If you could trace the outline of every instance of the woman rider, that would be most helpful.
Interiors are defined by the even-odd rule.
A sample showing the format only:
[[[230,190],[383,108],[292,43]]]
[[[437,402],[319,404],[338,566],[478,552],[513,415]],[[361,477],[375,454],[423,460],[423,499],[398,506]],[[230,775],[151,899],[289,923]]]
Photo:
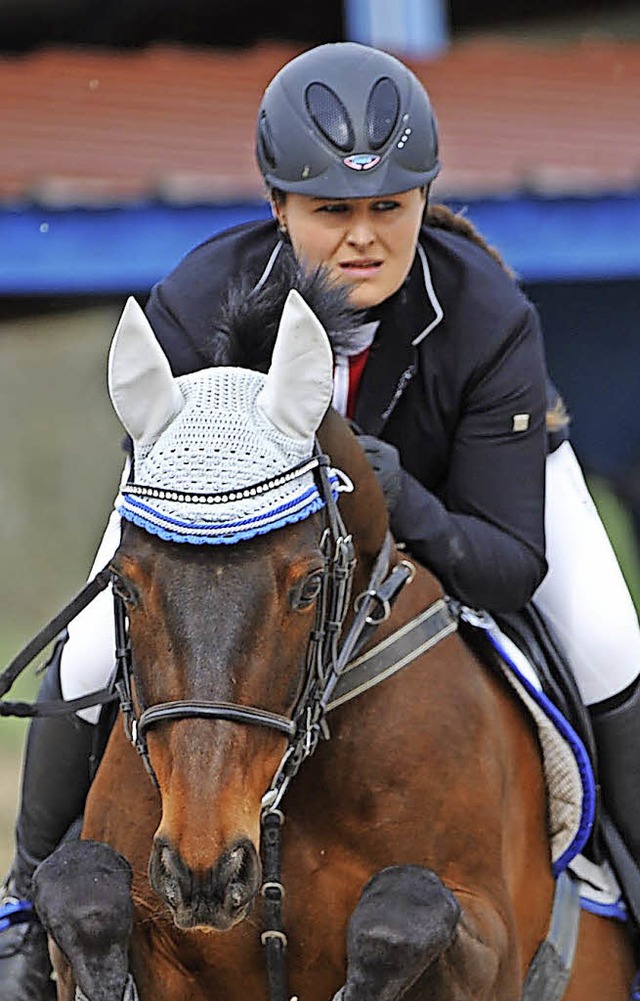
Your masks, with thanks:
[[[562,637],[584,699],[592,708],[609,806],[636,859],[640,856],[640,814],[634,787],[640,739],[637,685],[640,645],[637,619],[613,553],[588,494],[564,430],[548,438],[545,426],[548,386],[537,315],[502,264],[470,226],[441,207],[428,206],[429,187],[439,170],[436,124],[427,94],[415,76],[394,57],[359,44],[341,43],[315,47],[284,66],[265,91],[257,120],[257,157],[271,197],[274,221],[245,224],[211,239],[188,255],[173,273],[152,290],[146,311],[176,376],[205,367],[216,361],[212,322],[230,284],[242,273],[258,288],[274,280],[290,252],[305,269],[322,263],[333,277],[349,286],[353,304],[364,312],[361,324],[335,342],[334,406],[361,426],[364,446],[385,488],[395,537],[438,576],[449,593],[470,605],[494,612],[519,611],[534,595]],[[5,889],[6,897],[28,899],[33,868],[51,852],[82,809],[90,781],[88,766],[98,711],[88,709],[81,718],[33,720],[28,739],[14,863]],[[41,689],[41,698],[73,698],[103,686],[114,668],[110,597],[104,593],[71,624],[67,641],[59,643]],[[49,969],[42,929],[36,922],[0,932],[0,1001],[47,997]],[[94,567],[104,566],[119,542],[119,522],[113,515]]]

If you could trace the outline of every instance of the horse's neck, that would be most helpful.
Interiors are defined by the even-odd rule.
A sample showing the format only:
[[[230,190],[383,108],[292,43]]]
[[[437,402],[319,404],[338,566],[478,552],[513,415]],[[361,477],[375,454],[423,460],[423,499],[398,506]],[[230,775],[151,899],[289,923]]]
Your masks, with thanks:
[[[353,492],[340,494],[339,507],[347,529],[352,534],[359,561],[364,566],[371,567],[382,546],[388,529],[388,518],[385,500],[376,477],[357,439],[341,416],[331,408],[327,413],[318,431],[318,440],[322,449],[330,458],[331,464],[347,474],[353,484]]]
[[[333,465],[344,471],[352,481],[354,488],[352,493],[341,493],[339,505],[346,527],[353,536],[359,564],[358,572],[360,577],[356,585],[366,586],[375,561],[383,545],[389,526],[386,504],[380,485],[358,441],[345,420],[331,408],[327,413],[318,431],[318,439],[321,447],[329,456]],[[398,625],[444,594],[438,580],[424,567],[416,565],[416,585],[406,589],[410,595],[400,601],[398,612],[392,616]],[[403,556],[393,545],[390,557],[390,565],[396,564]]]

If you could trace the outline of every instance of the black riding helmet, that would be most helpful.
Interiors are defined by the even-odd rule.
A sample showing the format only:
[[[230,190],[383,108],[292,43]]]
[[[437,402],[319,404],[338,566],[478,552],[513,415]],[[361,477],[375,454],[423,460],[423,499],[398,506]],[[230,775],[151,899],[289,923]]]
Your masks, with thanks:
[[[429,184],[439,171],[437,123],[427,94],[417,77],[398,59],[382,51],[354,42],[323,44],[296,57],[281,69],[264,92],[257,121],[257,155],[259,166],[268,187],[323,198],[354,198],[396,193]]]

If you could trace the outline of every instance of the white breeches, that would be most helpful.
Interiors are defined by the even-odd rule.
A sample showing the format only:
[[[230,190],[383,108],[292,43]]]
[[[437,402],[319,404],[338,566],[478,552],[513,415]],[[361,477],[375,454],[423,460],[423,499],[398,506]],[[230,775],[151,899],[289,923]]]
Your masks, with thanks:
[[[60,678],[62,695],[65,701],[80,697],[105,687],[111,678],[115,668],[115,643],[113,601],[111,588],[107,587],[68,625],[69,637],[64,647],[60,664]],[[89,580],[109,563],[119,545],[121,536],[121,518],[114,508],[111,513],[101,542],[89,575]],[[79,710],[78,715],[90,723],[97,723],[100,712],[100,706]],[[127,459],[121,481],[126,482],[129,472],[129,462]]]
[[[570,443],[565,441],[547,460],[547,475],[545,521],[549,572],[533,598],[562,642],[585,703],[589,705],[611,697],[629,685],[640,672],[640,631],[637,615],[612,547],[585,483],[584,478]],[[107,588],[69,626],[69,638],[61,659],[61,681],[63,697],[69,700],[106,686],[114,670],[113,599]],[[102,568],[114,553],[120,541],[120,520],[115,510],[111,516],[92,569],[92,575]],[[78,713],[89,722],[97,722],[99,709],[91,708]]]
[[[562,643],[575,676],[584,702],[590,705],[613,696],[632,683],[640,671],[640,631],[637,614],[615,555],[590,494],[570,443],[565,442],[547,458],[545,520],[548,573],[534,596],[534,601],[553,627]]]

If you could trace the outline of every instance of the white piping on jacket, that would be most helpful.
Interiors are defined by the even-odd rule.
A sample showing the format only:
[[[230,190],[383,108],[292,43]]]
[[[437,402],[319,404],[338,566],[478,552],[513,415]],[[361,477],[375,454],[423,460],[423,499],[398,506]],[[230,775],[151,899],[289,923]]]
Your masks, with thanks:
[[[262,274],[255,286],[253,291],[258,291],[266,282],[275,264],[277,258],[283,246],[282,241],[279,241],[276,245],[269,258]]]
[[[419,242],[417,248],[421,263],[425,287],[428,296],[435,313],[435,317],[427,327],[412,340],[412,345],[416,346],[443,320],[444,312],[435,293],[426,254]],[[278,256],[283,247],[283,242],[279,241],[273,250],[266,264],[264,271],[255,286],[253,291],[257,291],[267,282]]]
[[[436,315],[429,325],[411,341],[413,346],[417,346],[442,320],[444,316],[444,312],[438,300],[434,289],[426,254],[420,243],[418,243],[417,247],[422,267],[425,287],[429,298]]]

